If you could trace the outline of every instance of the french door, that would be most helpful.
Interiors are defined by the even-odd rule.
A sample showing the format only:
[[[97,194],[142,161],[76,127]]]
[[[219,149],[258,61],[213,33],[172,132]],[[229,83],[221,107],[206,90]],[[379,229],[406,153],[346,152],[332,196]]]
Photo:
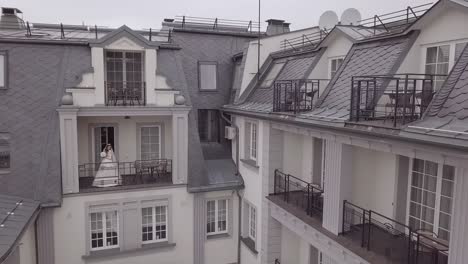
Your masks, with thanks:
[[[102,159],[103,158],[99,155],[104,149],[107,144],[111,144],[115,154],[116,150],[115,141],[115,130],[113,126],[100,126],[94,128],[94,158],[96,163],[100,163]]]
[[[418,159],[413,159],[411,170],[409,189],[409,202],[408,225],[415,230],[422,232],[431,233],[439,238],[449,241],[450,237],[450,224],[453,211],[453,201],[455,178],[455,168],[452,166],[439,164],[434,162]]]

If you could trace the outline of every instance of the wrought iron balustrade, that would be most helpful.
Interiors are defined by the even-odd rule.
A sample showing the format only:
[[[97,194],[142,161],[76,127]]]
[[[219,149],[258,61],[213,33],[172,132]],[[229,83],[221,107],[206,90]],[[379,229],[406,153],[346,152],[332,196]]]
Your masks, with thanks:
[[[374,211],[365,209],[344,200],[343,208],[342,235],[349,238],[368,250],[386,257],[390,263],[423,264],[447,264],[449,247],[447,242],[440,239],[421,230],[415,230],[408,226]]]
[[[287,80],[275,81],[274,85],[273,108],[273,112],[292,112],[296,113],[311,110],[320,96],[321,89],[325,87],[329,80],[321,79],[298,79],[296,80]]]
[[[105,96],[106,100],[106,106],[140,106],[146,104],[146,95],[145,82],[139,81],[108,81],[104,83],[106,88],[105,90],[106,94]]]
[[[152,159],[150,160],[137,160],[133,162],[117,162],[95,163],[86,163],[79,166],[79,179],[80,189],[85,189],[98,187],[115,186],[123,186],[143,184],[164,183],[172,183],[172,160],[168,159]]]
[[[388,124],[395,127],[420,119],[431,101],[436,91],[436,82],[440,80],[444,75],[410,74],[398,74],[396,75],[380,75],[358,76],[352,76],[350,120],[355,122],[380,120],[384,124]]]
[[[284,201],[302,209],[309,215],[317,215],[321,217],[323,212],[323,190],[318,186],[314,184],[307,182],[292,175],[284,173],[278,170],[275,170],[274,175],[274,195],[282,196]]]

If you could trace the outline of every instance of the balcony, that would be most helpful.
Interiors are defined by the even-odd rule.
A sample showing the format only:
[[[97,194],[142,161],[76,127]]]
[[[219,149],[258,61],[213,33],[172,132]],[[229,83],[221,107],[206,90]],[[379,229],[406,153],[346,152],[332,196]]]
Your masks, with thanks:
[[[352,76],[351,98],[350,121],[355,122],[359,122],[370,125],[376,125],[395,128],[420,119],[429,105],[442,78],[447,77],[443,75],[412,74],[398,74],[396,75]]]
[[[145,82],[139,81],[107,81],[105,84],[105,102],[106,106],[142,106],[146,105],[146,86]]]
[[[274,85],[273,108],[273,112],[291,112],[295,113],[312,110],[312,109],[320,95],[320,90],[324,88],[328,82],[328,80],[322,79],[298,79],[294,80],[287,80],[275,81]]]
[[[448,255],[449,247],[448,242],[436,237],[436,235],[424,230],[413,230],[409,227],[372,210],[367,210],[363,208],[346,201],[344,201],[343,210],[342,236],[348,239],[350,243],[355,244],[384,258],[389,263],[424,264],[444,264],[448,263]]]
[[[137,160],[133,162],[119,162],[97,163],[86,163],[79,166],[79,185],[80,191],[85,190],[97,190],[105,187],[126,186],[157,184],[172,184],[172,160],[168,159],[154,159],[152,160]]]
[[[317,185],[307,182],[292,175],[284,173],[278,170],[275,170],[274,177],[274,191],[273,196],[282,200],[288,204],[304,212],[309,216],[321,219],[323,211],[323,190]]]

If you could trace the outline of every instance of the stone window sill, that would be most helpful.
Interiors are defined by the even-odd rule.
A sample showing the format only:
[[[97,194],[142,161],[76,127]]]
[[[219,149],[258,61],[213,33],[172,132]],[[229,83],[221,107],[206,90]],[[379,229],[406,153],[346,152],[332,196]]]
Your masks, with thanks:
[[[213,240],[218,239],[229,238],[230,236],[230,234],[228,233],[223,233],[221,234],[217,234],[211,235],[207,234],[207,240]]]
[[[258,166],[256,161],[251,159],[241,159],[241,162],[250,166],[258,169],[260,167]]]
[[[253,254],[257,255],[258,253],[258,252],[255,248],[255,242],[249,237],[241,237],[241,240],[244,244]]]
[[[90,260],[102,258],[115,257],[113,256],[120,257],[136,253],[144,252],[161,249],[172,248],[176,246],[176,243],[160,242],[156,242],[154,243],[148,244],[144,244],[139,248],[132,249],[126,250],[121,251],[120,248],[108,249],[95,251],[91,251],[88,255],[84,255],[83,254],[82,259],[86,260]]]

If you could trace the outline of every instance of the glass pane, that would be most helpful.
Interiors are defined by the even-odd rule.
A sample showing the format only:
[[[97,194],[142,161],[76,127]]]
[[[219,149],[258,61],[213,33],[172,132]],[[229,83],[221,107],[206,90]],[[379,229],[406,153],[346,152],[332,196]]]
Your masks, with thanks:
[[[451,240],[450,239],[450,232],[449,232],[445,230],[439,229],[438,238],[443,239],[447,241]]]
[[[442,213],[440,213],[439,218],[439,227],[441,227],[445,229],[450,230],[450,223],[451,219],[450,215]]]
[[[422,212],[421,219],[427,222],[432,223],[434,222],[434,210],[430,208],[423,206],[422,208]]]
[[[426,63],[434,63],[436,62],[437,54],[437,47],[429,47],[431,48],[427,48],[426,55]]]
[[[443,196],[452,197],[453,197],[453,182],[445,180],[443,180],[442,183],[441,193]]]
[[[420,218],[421,216],[421,206],[415,203],[411,202],[410,205],[410,215],[416,217],[416,218]]]
[[[279,73],[283,67],[285,63],[275,63],[270,69],[266,76],[262,82],[261,87],[263,88],[267,88],[271,87],[271,86],[276,79]]]
[[[423,204],[432,208],[436,207],[435,206],[435,201],[436,197],[435,193],[430,192],[426,191],[424,191],[423,194]]]
[[[412,187],[411,190],[411,201],[421,203],[422,199],[422,190]]]
[[[437,179],[436,177],[430,176],[425,176],[424,179],[424,189],[429,190],[433,192],[435,192],[436,191]]]
[[[425,173],[430,175],[437,176],[438,166],[438,164],[434,162],[428,161],[426,161],[425,164]]]
[[[199,64],[199,75],[200,89],[203,90],[215,90],[217,89],[216,85],[217,77],[217,65],[215,64]]]
[[[423,173],[424,171],[424,161],[419,159],[414,159],[413,162],[413,171],[419,172]]]
[[[453,166],[445,165],[443,167],[443,178],[446,179],[453,181],[454,179],[455,168]]]
[[[438,63],[445,62],[449,62],[450,45],[442,45],[444,46],[440,46],[438,52]]]
[[[429,64],[431,65],[426,65],[425,68],[425,73],[428,74],[435,74],[436,72],[436,65],[434,64]]]
[[[412,186],[413,186],[417,187],[422,188],[423,184],[423,175],[419,173],[413,172],[412,181]]]
[[[439,64],[437,65],[437,69],[436,73],[439,74],[443,75],[447,75],[449,71],[449,64],[447,63],[442,63],[444,64]],[[445,78],[441,76],[440,78],[443,80]]]
[[[463,51],[463,50],[465,47],[467,43],[465,42],[463,43],[457,43],[455,47],[455,61],[457,61],[459,57]]]
[[[441,198],[440,205],[440,211],[443,212],[450,214],[451,214],[452,204],[452,199],[442,196]]]

